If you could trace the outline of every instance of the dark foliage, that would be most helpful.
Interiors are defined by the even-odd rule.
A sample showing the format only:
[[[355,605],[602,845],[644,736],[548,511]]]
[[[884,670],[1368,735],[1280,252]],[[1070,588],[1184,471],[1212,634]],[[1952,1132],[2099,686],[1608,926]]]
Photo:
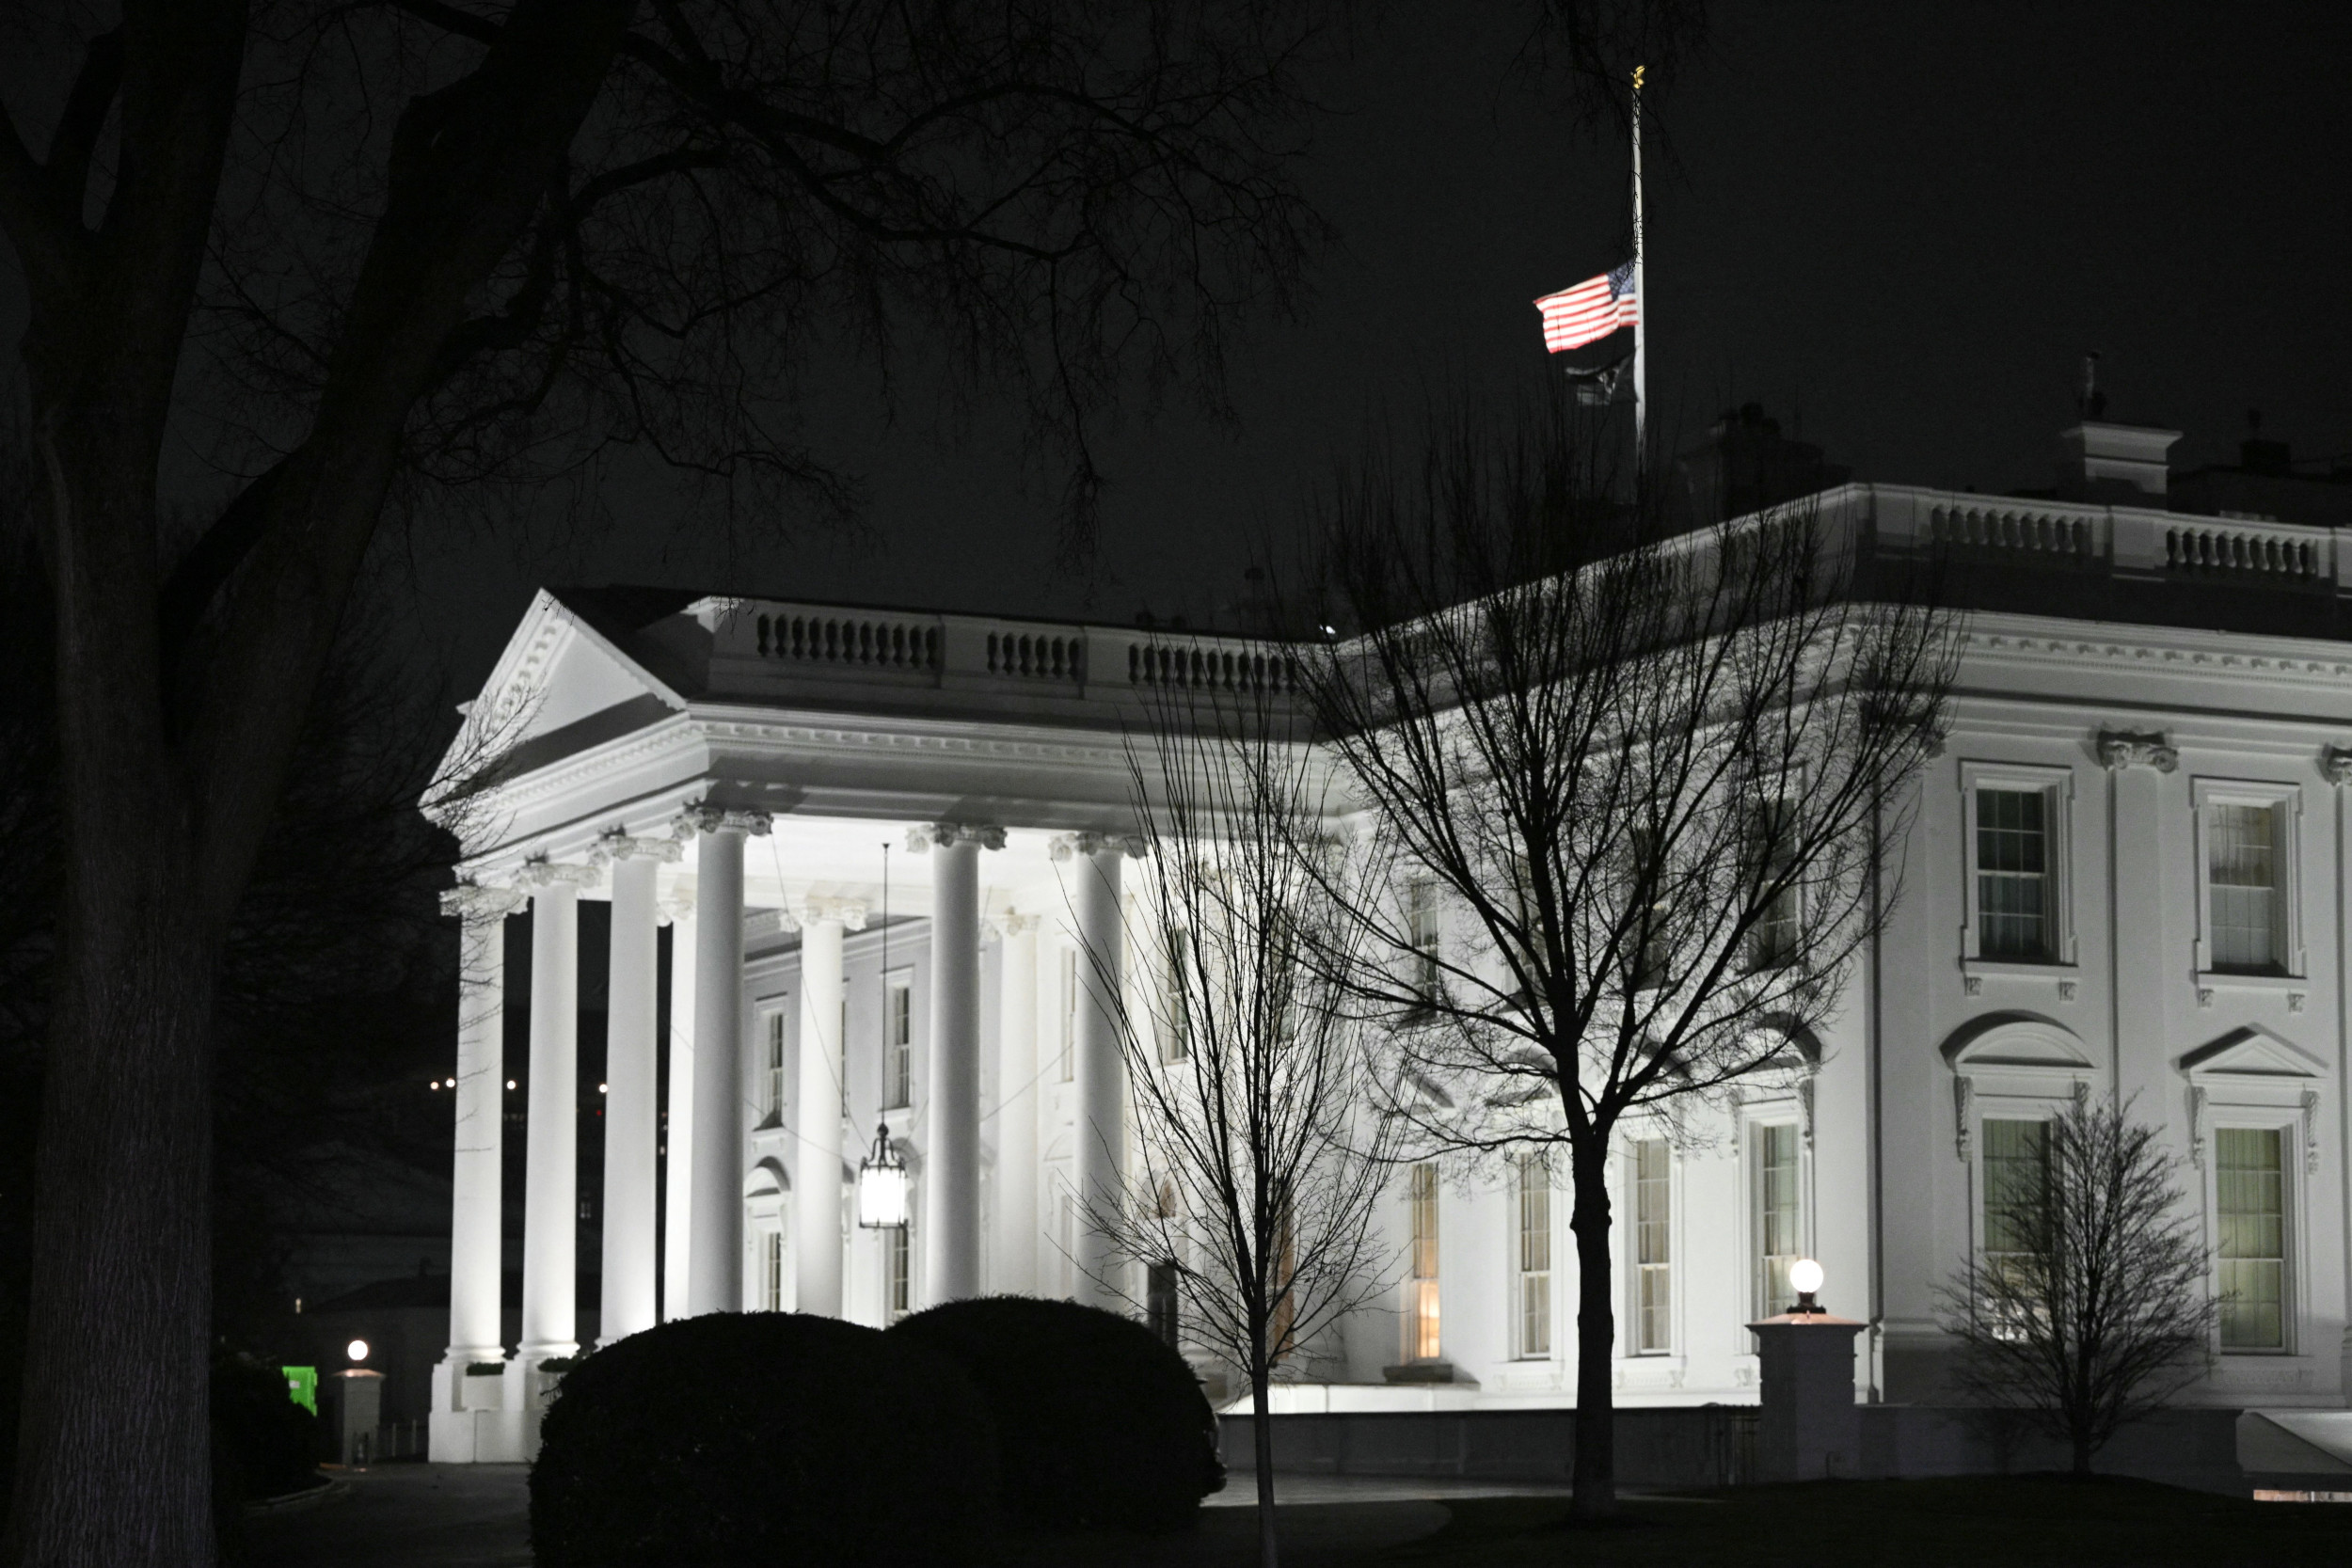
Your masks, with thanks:
[[[887,1332],[892,1342],[929,1349],[958,1365],[984,1395],[996,1426],[1002,1466],[998,1500],[1009,1527],[1035,1530],[1105,1528],[1161,1531],[1183,1528],[1193,1520],[1201,1498],[1224,1486],[1215,1416],[1192,1370],[1179,1354],[1136,1323],[1100,1309],[1059,1300],[999,1295],[942,1305],[904,1320]]]
[[[224,1504],[284,1496],[318,1482],[313,1458],[321,1445],[318,1417],[291,1399],[282,1370],[239,1353],[216,1356],[212,1371],[211,1402],[215,1495]]]
[[[956,1564],[984,1554],[993,1534],[995,1450],[991,1424],[979,1396],[953,1364],[918,1344],[842,1321],[794,1314],[713,1314],[661,1325],[583,1358],[565,1377],[543,1427],[543,1447],[531,1477],[532,1544],[540,1568],[679,1568],[745,1564]]]

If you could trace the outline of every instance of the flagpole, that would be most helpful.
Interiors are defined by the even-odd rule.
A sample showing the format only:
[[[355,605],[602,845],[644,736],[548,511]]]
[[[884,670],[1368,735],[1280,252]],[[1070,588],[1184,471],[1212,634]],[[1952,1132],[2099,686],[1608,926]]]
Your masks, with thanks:
[[[1633,372],[1637,483],[1646,471],[1645,427],[1646,401],[1645,330],[1649,306],[1644,277],[1644,219],[1642,187],[1642,135],[1641,94],[1645,68],[1637,66],[1632,76],[1631,111],[1633,290],[1635,301]]]

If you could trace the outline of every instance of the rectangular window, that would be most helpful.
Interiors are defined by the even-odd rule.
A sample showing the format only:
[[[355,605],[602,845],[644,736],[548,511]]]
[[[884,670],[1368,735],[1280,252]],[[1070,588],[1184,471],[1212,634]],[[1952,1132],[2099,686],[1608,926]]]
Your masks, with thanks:
[[[1404,1318],[1404,1360],[1435,1360],[1440,1357],[1438,1259],[1438,1172],[1434,1163],[1409,1167],[1409,1195],[1411,1241]]]
[[[1426,1011],[1435,1007],[1440,992],[1441,968],[1441,932],[1437,889],[1432,882],[1417,882],[1408,890],[1407,934],[1411,945],[1408,985],[1419,1001],[1416,1010]]]
[[[1665,1354],[1671,1350],[1672,1285],[1670,1227],[1671,1171],[1669,1145],[1661,1138],[1637,1140],[1633,1147],[1634,1317],[1633,1335],[1635,1354]]]
[[[2216,973],[2284,974],[2285,960],[2282,861],[2279,808],[2267,805],[2216,802],[2208,808],[2208,891],[2211,941],[2209,961]]]
[[[1675,955],[1670,938],[1671,910],[1669,900],[1661,895],[1668,891],[1670,872],[1665,863],[1671,848],[1653,829],[1635,828],[1629,850],[1627,929],[1624,936],[1629,953],[1629,988],[1637,992],[1665,987]]]
[[[2277,1129],[2223,1128],[2216,1130],[2217,1234],[2220,1344],[2225,1351],[2285,1350],[2286,1304],[2285,1188],[2281,1132]]]
[[[1983,1124],[1982,1195],[1982,1263],[1987,1272],[2000,1272],[2022,1262],[2047,1196],[2048,1176],[2045,1122],[2038,1120],[1987,1119]]]
[[[1173,1259],[1163,1259],[1150,1264],[1147,1273],[1147,1324],[1153,1337],[1172,1348],[1180,1348],[1181,1327],[1179,1303],[1178,1266]]]
[[[911,1307],[911,1259],[910,1242],[911,1225],[887,1228],[883,1233],[885,1245],[886,1270],[884,1299],[886,1323],[894,1323],[908,1314]]]
[[[1080,989],[1078,972],[1079,954],[1073,947],[1061,954],[1061,1050],[1059,1067],[1059,1080],[1068,1083],[1073,1081]]]
[[[1195,963],[1190,932],[1172,928],[1168,933],[1168,962],[1166,1031],[1161,1042],[1160,1059],[1164,1063],[1181,1062],[1189,1055],[1193,1022],[1192,1004]]]
[[[762,1309],[772,1312],[783,1310],[784,1259],[783,1239],[781,1230],[767,1230],[761,1235],[761,1257],[760,1301]]]
[[[1979,912],[1979,957],[1994,959],[2048,961],[2055,957],[2049,792],[2040,788],[1981,787],[1977,790],[1976,872]]]
[[[1551,1183],[1549,1164],[1539,1157],[1530,1156],[1520,1160],[1518,1172],[1518,1288],[1516,1292],[1518,1325],[1518,1354],[1523,1358],[1548,1358],[1551,1349]]]
[[[765,1111],[771,1118],[781,1118],[785,1106],[785,1073],[786,1013],[780,1008],[764,1015],[764,1034]]]
[[[913,1074],[912,1043],[912,976],[902,973],[886,977],[884,1058],[886,1108],[905,1108],[912,1104]]]
[[[1756,1127],[1756,1228],[1757,1259],[1756,1309],[1760,1318],[1788,1313],[1795,1304],[1797,1293],[1789,1283],[1788,1271],[1802,1255],[1799,1150],[1799,1128],[1793,1124],[1773,1124]]]
[[[1791,803],[1783,800],[1759,807],[1751,818],[1748,847],[1756,917],[1749,928],[1748,959],[1751,970],[1762,971],[1785,968],[1795,960],[1799,931],[1799,890],[1792,885],[1776,893],[1769,891],[1776,880],[1788,876],[1794,856],[1794,813]]]

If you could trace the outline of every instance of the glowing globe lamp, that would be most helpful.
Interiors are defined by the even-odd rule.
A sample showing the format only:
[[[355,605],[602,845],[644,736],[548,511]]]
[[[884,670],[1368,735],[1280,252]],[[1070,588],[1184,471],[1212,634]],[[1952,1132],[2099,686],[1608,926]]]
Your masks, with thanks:
[[[347,1357],[353,1362],[357,1363],[365,1361],[370,1352],[370,1347],[364,1339],[354,1338],[346,1347]]]
[[[1821,1287],[1825,1276],[1821,1265],[1811,1258],[1799,1259],[1790,1266],[1788,1277],[1790,1285],[1798,1293],[1798,1301],[1792,1311],[1798,1313],[1818,1313],[1822,1310],[1816,1301],[1816,1294]]]

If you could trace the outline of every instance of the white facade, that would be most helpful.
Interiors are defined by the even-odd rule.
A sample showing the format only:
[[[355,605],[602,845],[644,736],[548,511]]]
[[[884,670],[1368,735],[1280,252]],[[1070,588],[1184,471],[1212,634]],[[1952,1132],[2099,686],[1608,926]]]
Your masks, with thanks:
[[[508,752],[451,906],[472,925],[460,1031],[452,1351],[435,1386],[435,1458],[522,1457],[533,1444],[540,1360],[571,1353],[571,1213],[567,1135],[531,1138],[523,1342],[492,1378],[498,1309],[498,1080],[522,1076],[533,1131],[563,1120],[561,961],[538,958],[531,1063],[499,1063],[494,921],[532,899],[544,945],[558,942],[572,898],[615,898],[614,945],[640,974],[655,919],[675,920],[671,1017],[614,993],[612,1060],[631,1063],[625,1098],[652,1094],[655,1029],[671,1040],[667,1255],[656,1259],[650,1104],[610,1102],[603,1267],[608,1340],[645,1325],[656,1276],[670,1314],[736,1307],[832,1311],[870,1324],[949,1296],[1003,1291],[1089,1296],[1093,1256],[1073,1200],[1127,1147],[1117,1044],[1087,995],[1096,968],[1080,944],[1117,945],[1128,784],[1119,728],[1143,681],[1232,681],[1248,645],[1125,629],[631,593],[540,595],[473,711]],[[1770,1310],[1788,1259],[1821,1259],[1827,1307],[1871,1323],[1857,1344],[1858,1383],[1876,1400],[1928,1399],[1938,1378],[1933,1289],[1983,1243],[1983,1190],[2017,1134],[2077,1091],[2121,1089],[2178,1151],[2209,1237],[2231,1226],[2240,1311],[2200,1402],[2271,1405],[2347,1403],[2346,1068],[2352,645],[2334,639],[2079,618],[2101,604],[2230,602],[2225,624],[2329,626],[2352,577],[2327,528],[1852,484],[1823,499],[1833,531],[1893,557],[1934,543],[2052,608],[1972,612],[1948,741],[1923,776],[1893,914],[1802,1074],[1747,1085],[1736,1108],[1626,1132],[1617,1175],[1618,1397],[1624,1403],[1754,1401],[1757,1369],[1745,1323]],[[1282,1402],[1295,1410],[1556,1405],[1574,1399],[1575,1260],[1565,1180],[1492,1169],[1395,1183],[1395,1309],[1361,1312],[1309,1355]],[[850,1223],[851,1175],[881,1125],[914,1173],[911,1226],[882,1232]],[[1417,1362],[1448,1381],[1395,1381],[1389,1370]]]

